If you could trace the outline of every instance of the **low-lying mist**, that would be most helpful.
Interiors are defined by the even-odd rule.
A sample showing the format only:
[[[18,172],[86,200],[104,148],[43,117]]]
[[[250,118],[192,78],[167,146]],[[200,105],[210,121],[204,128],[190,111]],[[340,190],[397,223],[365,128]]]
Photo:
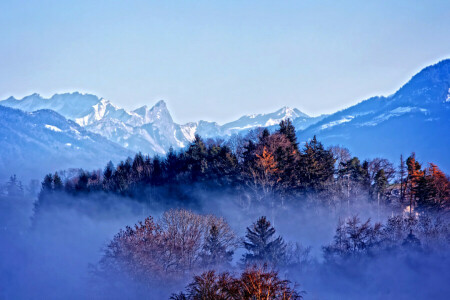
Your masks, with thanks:
[[[183,289],[191,277],[173,284],[160,285],[156,288],[141,285],[120,274],[109,274],[118,279],[113,282],[104,281],[94,271],[104,252],[105,248],[119,230],[143,220],[148,216],[159,218],[164,211],[175,206],[171,205],[153,207],[128,198],[110,194],[102,197],[107,203],[95,201],[98,196],[90,194],[74,196],[60,194],[58,198],[61,203],[77,203],[73,205],[53,206],[34,214],[34,199],[30,197],[12,197],[5,195],[0,199],[1,252],[0,259],[0,299],[127,299],[139,298],[156,299],[167,299],[170,295]],[[280,270],[282,276],[299,284],[299,289],[305,291],[304,299],[411,299],[445,299],[449,293],[450,263],[448,253],[420,251],[412,251],[401,255],[393,251],[372,257],[368,256],[350,263],[332,264],[324,261],[322,247],[332,243],[338,221],[357,214],[363,222],[369,217],[375,222],[386,222],[387,217],[399,213],[388,209],[381,209],[369,202],[362,202],[358,205],[337,207],[331,210],[320,206],[289,206],[274,208],[262,205],[249,208],[239,200],[222,192],[199,192],[200,205],[188,208],[200,214],[211,214],[224,217],[239,237],[244,237],[247,228],[261,216],[267,216],[276,230],[276,235],[280,235],[288,242],[297,242],[306,247],[311,247],[308,264],[298,269]],[[235,251],[231,271],[238,271],[240,258],[245,251],[242,247]]]

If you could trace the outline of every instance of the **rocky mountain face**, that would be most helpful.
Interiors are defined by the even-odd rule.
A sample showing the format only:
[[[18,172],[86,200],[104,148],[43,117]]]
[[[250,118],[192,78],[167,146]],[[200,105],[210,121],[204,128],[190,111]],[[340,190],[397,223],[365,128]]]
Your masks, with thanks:
[[[276,125],[282,120],[289,118],[293,120],[298,128],[302,129],[321,119],[310,117],[296,109],[285,107],[273,113],[265,114],[257,114],[244,116],[235,121],[221,125],[215,122],[201,121],[180,125],[173,120],[165,102],[161,100],[151,107],[143,106],[132,111],[127,111],[116,106],[107,100],[90,94],[70,93],[66,94],[57,94],[47,100],[36,93],[21,99],[10,98],[0,102],[0,105],[17,108],[29,112],[45,109],[52,109],[91,132],[96,133],[132,151],[152,154],[165,154],[170,147],[176,148],[183,148],[193,141],[196,133],[205,138],[226,138],[234,134],[242,134],[259,127],[268,127]]]
[[[315,135],[327,146],[338,144],[349,148],[354,155],[369,158],[381,156],[396,162],[401,154],[408,155],[415,150],[419,159],[425,162],[437,162],[445,171],[450,172],[450,160],[447,155],[450,145],[450,60],[444,60],[421,71],[395,93],[387,97],[374,97],[332,114],[315,117],[311,117],[296,109],[284,107],[273,113],[246,115],[234,121],[221,125],[215,122],[201,121],[179,124],[174,121],[164,101],[160,101],[151,107],[143,106],[132,111],[128,111],[115,105],[109,101],[94,95],[77,93],[57,94],[47,100],[36,93],[18,100],[12,97],[0,102],[2,107],[1,134],[3,153],[16,153],[26,156],[27,151],[34,151],[36,157],[53,155],[56,151],[69,151],[71,155],[83,155],[92,161],[107,160],[138,152],[164,155],[170,147],[177,149],[187,146],[194,138],[197,133],[204,138],[227,138],[236,134],[245,135],[249,130],[261,127],[267,127],[274,130],[280,121],[290,118],[298,131],[298,140],[302,143]],[[85,154],[77,154],[77,147],[88,149]],[[36,112],[31,114],[5,108],[15,108],[28,112]],[[18,124],[17,118],[25,120],[25,124]]]
[[[84,168],[88,169],[101,168],[110,160],[117,162],[125,159],[134,153],[97,134],[90,132],[76,123],[51,110],[40,110],[30,113],[0,105],[0,178],[3,180],[14,173],[21,178],[28,178],[32,176],[36,178],[41,178],[47,173],[62,169],[75,168]]]

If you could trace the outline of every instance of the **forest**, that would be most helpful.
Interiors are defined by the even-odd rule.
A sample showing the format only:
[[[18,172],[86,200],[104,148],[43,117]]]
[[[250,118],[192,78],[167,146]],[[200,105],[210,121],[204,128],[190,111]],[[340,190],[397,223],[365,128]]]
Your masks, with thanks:
[[[342,297],[348,299],[406,298],[414,296],[442,298],[448,293],[450,230],[450,179],[435,163],[421,164],[413,153],[394,162],[381,158],[362,160],[352,156],[349,150],[341,146],[326,147],[315,137],[303,143],[298,142],[292,122],[287,118],[274,133],[266,129],[255,130],[244,136],[236,136],[228,140],[204,140],[199,136],[183,151],[170,150],[165,157],[138,154],[115,165],[110,161],[103,170],[68,170],[46,175],[40,187],[35,182],[26,190],[14,175],[2,190],[2,203],[13,211],[14,204],[29,198],[32,190],[40,189],[36,201],[32,203],[30,226],[34,231],[67,225],[82,236],[77,226],[84,222],[93,229],[106,220],[122,220],[112,227],[118,230],[103,235],[104,242],[83,268],[88,269],[89,287],[84,286],[82,295],[97,298],[117,297],[121,298],[226,299],[326,299]],[[2,224],[11,234],[20,226]],[[66,212],[54,223],[54,213]]]
[[[266,128],[254,131],[245,136],[225,142],[221,140],[211,140],[203,141],[198,135],[188,148],[177,153],[171,149],[166,157],[151,157],[140,154],[119,163],[116,167],[111,161],[104,170],[88,171],[80,170],[76,176],[63,179],[59,173],[47,174],[42,183],[42,188],[37,206],[52,204],[52,194],[62,192],[73,196],[102,192],[106,195],[110,193],[131,198],[152,205],[176,201],[178,205],[191,206],[199,206],[201,201],[198,193],[219,190],[232,194],[248,207],[268,205],[274,208],[289,205],[324,205],[330,208],[334,208],[359,202],[365,199],[378,205],[402,208],[406,205],[417,212],[444,211],[449,210],[449,177],[435,164],[422,165],[416,160],[414,152],[405,159],[400,155],[397,167],[393,162],[380,158],[361,161],[356,157],[352,157],[348,149],[336,146],[327,149],[314,137],[300,146],[297,140],[294,127],[289,119],[281,122],[277,131],[271,134]]]

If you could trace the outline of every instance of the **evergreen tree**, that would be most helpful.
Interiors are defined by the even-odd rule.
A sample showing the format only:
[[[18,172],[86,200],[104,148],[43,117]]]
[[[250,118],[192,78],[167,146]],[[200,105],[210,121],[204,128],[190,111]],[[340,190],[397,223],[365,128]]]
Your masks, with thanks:
[[[378,171],[375,176],[374,189],[377,195],[378,200],[379,199],[385,194],[388,184],[387,177],[386,179],[385,173],[383,169],[382,169]]]
[[[44,179],[42,183],[42,192],[46,193],[47,192],[51,192],[53,189],[53,178],[52,174],[47,174],[44,178]]]
[[[214,223],[210,228],[209,233],[205,240],[203,247],[203,250],[200,256],[202,263],[202,265],[208,268],[215,268],[227,265],[232,261],[233,251],[227,251],[227,245],[222,244],[220,240],[220,235],[219,228]]]
[[[181,170],[181,161],[172,147],[170,147],[165,159],[164,164],[164,168],[166,172],[168,183],[172,183],[176,182],[176,178],[179,173]]]
[[[264,128],[259,137],[258,143],[262,145],[263,145],[267,146],[268,138],[270,137],[270,133],[268,129],[266,128]]]
[[[300,157],[299,168],[299,177],[301,186],[306,190],[317,192],[323,190],[325,187],[326,183],[333,179],[335,160],[331,151],[325,150],[322,144],[317,140],[315,135],[312,140],[306,143],[303,152]]]
[[[276,264],[284,260],[286,249],[286,245],[283,239],[279,235],[276,239],[274,236],[275,230],[265,216],[261,216],[251,227],[247,227],[246,241],[244,243],[244,248],[249,252],[243,255],[243,262],[246,264],[255,264],[268,263],[276,265]]]
[[[132,176],[132,180],[135,182],[137,182],[141,180],[144,176],[144,167],[145,161],[144,163],[144,158],[141,152],[137,153],[139,154],[136,154],[131,167]]]
[[[78,175],[78,180],[75,186],[75,190],[79,191],[80,192],[87,192],[88,190],[89,177],[89,173],[85,172],[86,171],[81,170],[79,177]]]
[[[113,190],[113,178],[115,169],[113,164],[112,161],[109,161],[106,166],[103,172],[103,189],[107,191]]]
[[[202,179],[203,175],[205,175],[207,168],[207,150],[206,146],[200,136],[196,135],[193,142],[185,153],[185,155],[187,166],[187,170],[189,171],[192,181],[195,182],[198,180]]]
[[[162,185],[163,183],[164,170],[163,169],[163,164],[158,156],[155,156],[152,163],[152,170],[151,179],[150,181],[152,185],[157,186]]]
[[[56,171],[55,174],[53,176],[53,189],[56,191],[62,191],[64,186],[61,178]]]
[[[298,146],[297,139],[295,131],[295,128],[292,123],[290,119],[289,118],[286,120],[282,120],[279,125],[280,127],[278,131],[281,134],[285,135],[291,143],[292,145],[293,150],[298,151]]]

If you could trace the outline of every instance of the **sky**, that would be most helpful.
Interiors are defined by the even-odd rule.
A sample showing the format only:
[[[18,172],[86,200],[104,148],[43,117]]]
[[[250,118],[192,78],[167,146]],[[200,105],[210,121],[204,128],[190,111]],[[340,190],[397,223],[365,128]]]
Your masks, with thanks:
[[[154,104],[162,98],[166,101],[175,121],[183,123],[202,119],[224,123],[245,114],[271,112],[283,106],[295,107],[310,115],[331,113],[359,102],[371,96],[391,94],[422,68],[450,56],[450,1],[186,1],[45,1],[1,0],[0,5],[0,100],[12,96],[19,98],[36,92],[48,97],[56,93],[77,91],[93,93],[127,109]]]

